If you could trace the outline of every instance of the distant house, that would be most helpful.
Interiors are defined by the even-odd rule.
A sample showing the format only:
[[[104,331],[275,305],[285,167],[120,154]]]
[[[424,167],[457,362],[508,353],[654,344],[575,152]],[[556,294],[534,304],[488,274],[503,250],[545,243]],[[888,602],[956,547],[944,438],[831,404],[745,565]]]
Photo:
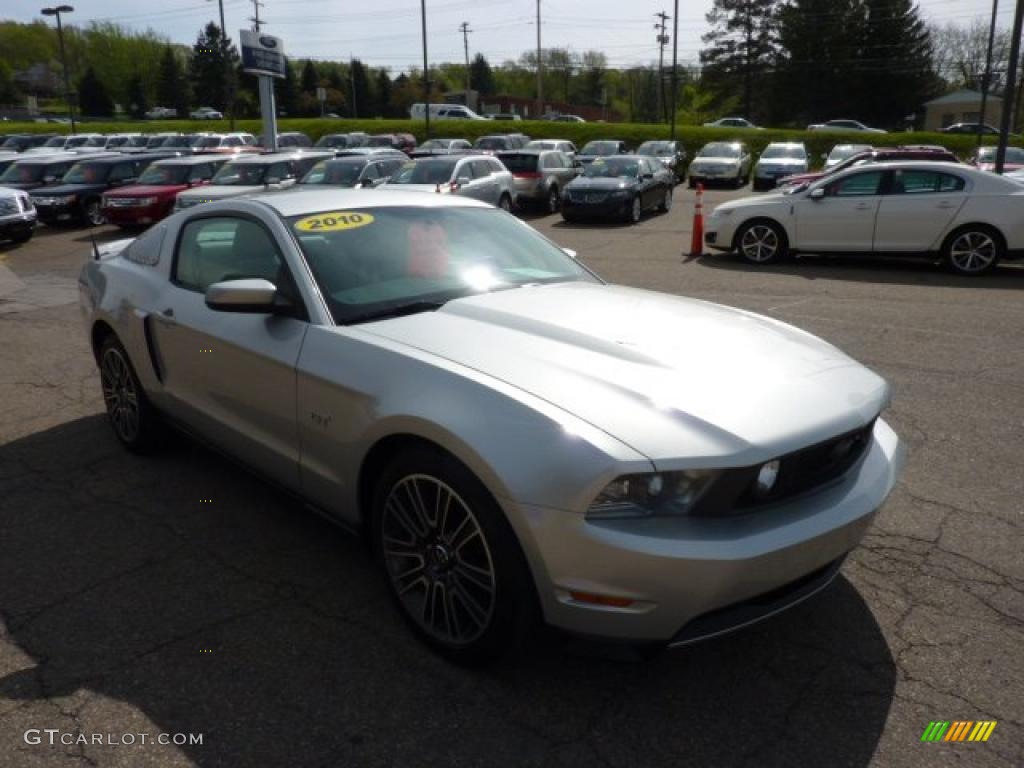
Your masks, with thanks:
[[[925,112],[924,129],[928,131],[937,131],[956,123],[979,121],[982,95],[979,91],[962,89],[924,103]],[[1002,116],[1002,99],[990,93],[986,101],[985,123],[999,127]]]

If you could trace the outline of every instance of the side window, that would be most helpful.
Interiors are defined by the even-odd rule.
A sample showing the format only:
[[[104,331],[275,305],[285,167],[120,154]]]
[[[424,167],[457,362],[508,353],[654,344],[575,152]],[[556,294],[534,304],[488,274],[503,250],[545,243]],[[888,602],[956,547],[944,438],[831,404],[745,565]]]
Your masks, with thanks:
[[[893,176],[890,194],[924,194],[937,192],[941,175],[931,171],[921,170],[895,170]]]
[[[178,244],[175,265],[175,281],[184,288],[204,292],[211,284],[225,280],[247,278],[264,278],[279,285],[287,278],[282,259],[272,238],[262,226],[251,220],[231,217],[211,217],[192,221],[184,226]]]
[[[492,171],[489,163],[484,158],[479,160],[474,160],[471,162],[472,174],[475,179],[480,179],[489,177]]]
[[[946,174],[938,174],[939,178],[939,182],[938,191],[943,193],[964,191],[966,183],[963,178]]]
[[[242,142],[238,137],[226,137],[223,142],[223,146],[230,147],[240,146]]]
[[[490,169],[490,173],[500,173],[506,170],[505,166],[501,162],[501,161],[495,158],[487,158],[485,161],[488,165]]]
[[[838,197],[865,196],[877,195],[885,171],[870,171],[849,176],[828,186],[826,195]]]
[[[210,164],[204,163],[193,167],[190,172],[188,178],[189,181],[198,181],[207,180],[211,178],[213,174],[213,170]]]
[[[372,181],[380,178],[380,174],[376,163],[368,163],[365,168],[362,174],[362,179]]]
[[[115,166],[111,171],[108,180],[113,183],[127,180],[135,177],[135,163],[123,163]]]
[[[275,178],[281,180],[293,178],[295,175],[295,169],[291,161],[284,161],[275,163],[267,170],[265,179]]]

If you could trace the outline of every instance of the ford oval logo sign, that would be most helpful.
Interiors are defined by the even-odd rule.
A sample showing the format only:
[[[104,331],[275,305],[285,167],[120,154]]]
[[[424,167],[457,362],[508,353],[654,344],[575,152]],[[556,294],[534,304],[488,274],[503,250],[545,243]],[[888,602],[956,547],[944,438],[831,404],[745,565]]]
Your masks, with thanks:
[[[271,49],[276,48],[277,44],[277,40],[275,38],[268,36],[261,36],[259,39],[260,44],[267,48]]]

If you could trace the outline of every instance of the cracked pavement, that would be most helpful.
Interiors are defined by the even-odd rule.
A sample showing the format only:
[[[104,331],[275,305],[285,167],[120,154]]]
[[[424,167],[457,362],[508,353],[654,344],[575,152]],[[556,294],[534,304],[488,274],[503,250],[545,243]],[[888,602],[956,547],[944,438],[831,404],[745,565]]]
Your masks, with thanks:
[[[613,648],[550,636],[523,659],[485,671],[455,668],[423,650],[403,625],[361,543],[229,462],[180,437],[154,457],[140,459],[121,451],[105,424],[95,368],[80,324],[74,280],[91,247],[85,230],[41,230],[26,246],[0,245],[0,744],[1,766],[518,766],[1021,766],[1024,762],[1024,363],[1024,268],[1009,264],[978,280],[959,279],[925,263],[811,258],[755,270],[725,256],[682,261],[680,252],[689,242],[690,195],[681,188],[674,211],[632,227],[566,226],[556,216],[526,218],[609,280],[721,302],[772,315],[824,337],[888,378],[895,394],[888,418],[909,446],[905,474],[868,535],[828,591],[780,616],[729,636],[641,662]],[[32,728],[84,734],[203,734],[202,745],[26,744],[22,734]],[[998,720],[987,744],[923,744],[919,736],[931,720]],[[708,207],[737,193],[708,192]]]

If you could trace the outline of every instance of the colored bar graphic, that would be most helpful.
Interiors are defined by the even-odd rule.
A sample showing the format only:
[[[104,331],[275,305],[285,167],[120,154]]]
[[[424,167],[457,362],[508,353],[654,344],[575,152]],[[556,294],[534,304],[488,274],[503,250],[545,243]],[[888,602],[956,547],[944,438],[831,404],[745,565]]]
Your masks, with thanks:
[[[921,736],[921,742],[961,742],[965,741],[978,742],[988,741],[998,721],[930,721]]]

